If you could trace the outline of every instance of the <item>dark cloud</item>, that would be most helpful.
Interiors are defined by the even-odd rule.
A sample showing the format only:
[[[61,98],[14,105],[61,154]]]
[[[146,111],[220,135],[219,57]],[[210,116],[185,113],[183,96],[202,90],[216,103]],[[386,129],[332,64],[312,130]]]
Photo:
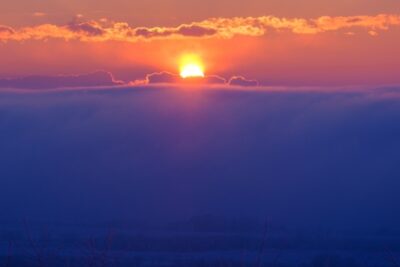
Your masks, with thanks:
[[[212,28],[205,27],[196,25],[183,25],[178,28],[177,33],[184,36],[189,36],[198,37],[209,36],[217,34],[217,30]]]
[[[145,28],[137,28],[135,31],[135,35],[138,36],[148,37],[151,36],[151,33],[149,29]]]
[[[38,89],[51,89],[56,88],[79,87],[117,86],[125,84],[124,82],[115,80],[114,76],[110,72],[102,71],[98,71],[89,74],[69,75],[43,76],[28,76],[13,78],[4,78],[0,79],[0,88]],[[159,72],[148,74],[144,80],[137,80],[131,83],[132,85],[155,84],[169,84],[192,85],[230,85],[251,86],[258,85],[257,81],[247,80],[242,77],[235,77],[229,80],[229,82],[223,77],[216,75],[208,75],[204,77],[181,78],[180,75],[164,71],[163,72]]]
[[[165,37],[169,36],[173,34],[173,32],[174,31],[161,28],[147,28],[141,27],[143,28],[137,28],[135,31],[135,35],[139,37],[149,38],[160,37]]]
[[[210,84],[226,84],[226,79],[217,75],[209,75],[204,78],[205,82],[205,83]]]
[[[73,21],[67,25],[67,27],[70,31],[75,32],[84,33],[88,35],[89,36],[100,36],[104,34],[106,32],[105,31],[101,26],[100,24],[94,21],[84,22]]]
[[[135,35],[141,37],[147,38],[164,37],[175,36],[196,37],[200,37],[209,36],[217,34],[217,30],[211,28],[193,24],[191,25],[182,25],[176,28],[166,28],[160,27],[150,28],[140,27],[135,30]]]
[[[149,84],[168,83],[176,83],[178,82],[180,78],[178,75],[168,72],[157,72],[159,73],[154,73],[147,75],[146,80],[147,83]]]
[[[245,78],[242,76],[233,76],[229,81],[229,85],[236,86],[241,86],[248,87],[257,86],[259,85],[258,81],[254,80],[250,80]]]
[[[89,74],[71,75],[45,76],[29,76],[17,78],[10,78],[0,79],[0,88],[9,88],[32,89],[48,89],[70,87],[89,87],[106,86],[121,85],[123,82],[116,81],[111,73],[104,71],[97,71]]]
[[[145,83],[150,84],[158,84],[162,83],[171,84],[205,84],[209,85],[218,84],[226,84],[226,79],[216,75],[211,75],[204,77],[196,77],[183,79],[177,74],[172,73],[168,72],[157,72],[159,73],[154,73],[147,75],[145,82]]]

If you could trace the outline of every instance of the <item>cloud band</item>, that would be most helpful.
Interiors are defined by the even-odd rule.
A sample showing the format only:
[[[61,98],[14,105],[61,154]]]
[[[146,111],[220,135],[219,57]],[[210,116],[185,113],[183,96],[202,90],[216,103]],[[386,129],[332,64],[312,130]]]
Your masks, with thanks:
[[[212,37],[221,38],[232,38],[237,35],[252,36],[264,36],[270,31],[287,31],[296,34],[316,34],[326,32],[345,30],[347,33],[356,29],[364,29],[368,34],[375,35],[380,31],[386,31],[392,26],[400,26],[400,15],[382,14],[374,16],[340,16],[334,17],[328,16],[324,16],[313,19],[297,18],[281,18],[273,16],[249,17],[219,18],[213,18],[202,21],[179,25],[175,27],[133,27],[124,22],[108,22],[107,20],[82,22],[77,19],[66,25],[43,24],[36,26],[17,29],[13,29],[7,26],[0,26],[0,40],[7,41],[44,40],[52,39],[75,40],[95,42],[108,41],[118,41],[133,42],[158,39],[201,38],[208,38]]]

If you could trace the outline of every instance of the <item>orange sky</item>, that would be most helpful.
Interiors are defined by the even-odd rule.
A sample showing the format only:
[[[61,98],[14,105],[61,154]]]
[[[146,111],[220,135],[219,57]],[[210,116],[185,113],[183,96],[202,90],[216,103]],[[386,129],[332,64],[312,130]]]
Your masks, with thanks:
[[[159,71],[178,72],[179,57],[186,53],[196,53],[202,58],[207,74],[217,74],[224,77],[241,75],[258,80],[264,84],[285,85],[316,85],[391,84],[400,83],[398,72],[400,68],[400,2],[396,0],[366,1],[322,1],[308,0],[292,1],[287,0],[275,1],[210,1],[194,2],[176,0],[124,1],[75,1],[40,1],[34,4],[30,1],[17,0],[0,3],[0,77],[40,74],[51,75],[89,72],[101,69],[111,71],[116,78],[128,81],[143,78],[146,74]]]

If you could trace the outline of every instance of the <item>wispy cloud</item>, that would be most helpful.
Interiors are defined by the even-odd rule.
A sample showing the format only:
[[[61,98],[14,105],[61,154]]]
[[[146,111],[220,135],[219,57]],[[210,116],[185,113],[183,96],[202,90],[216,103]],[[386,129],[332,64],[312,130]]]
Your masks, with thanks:
[[[10,35],[15,34],[15,30],[10,27],[2,25],[0,25],[0,39],[7,39]]]
[[[202,21],[179,25],[175,27],[133,27],[124,22],[109,22],[109,20],[89,21],[81,21],[77,18],[65,25],[44,24],[36,26],[15,29],[5,26],[0,26],[0,40],[7,41],[41,40],[56,39],[90,41],[90,42],[113,41],[118,41],[133,42],[157,39],[202,38],[232,38],[237,35],[252,36],[264,36],[270,31],[284,31],[296,34],[316,34],[326,32],[339,31],[344,30],[343,34],[353,33],[357,29],[362,29],[371,35],[376,35],[381,31],[386,31],[392,26],[400,26],[400,15],[382,14],[372,16],[324,16],[313,19],[297,18],[283,18],[272,16],[250,17],[218,18],[212,18]]]
[[[47,14],[43,12],[34,12],[32,15],[35,17],[45,17]]]

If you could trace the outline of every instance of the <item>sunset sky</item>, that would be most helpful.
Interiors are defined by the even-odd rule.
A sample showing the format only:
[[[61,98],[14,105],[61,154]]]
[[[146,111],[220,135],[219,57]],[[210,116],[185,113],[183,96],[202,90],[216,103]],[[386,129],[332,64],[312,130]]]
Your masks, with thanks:
[[[400,252],[400,52],[400,0],[40,0],[0,0],[0,266],[107,266],[164,267],[225,266],[386,267],[399,266]]]
[[[146,75],[157,72],[179,73],[179,60],[187,54],[195,54],[201,59],[206,74],[219,76],[228,79],[233,76],[242,76],[265,85],[288,85],[292,86],[307,85],[383,85],[400,83],[398,72],[400,65],[400,2],[396,0],[346,0],[330,1],[302,0],[296,1],[284,0],[210,1],[157,0],[139,1],[118,0],[112,1],[79,0],[35,1],[14,0],[0,2],[0,77],[9,78],[36,75],[81,75],[101,70],[110,72],[116,80],[127,82],[145,80]]]

